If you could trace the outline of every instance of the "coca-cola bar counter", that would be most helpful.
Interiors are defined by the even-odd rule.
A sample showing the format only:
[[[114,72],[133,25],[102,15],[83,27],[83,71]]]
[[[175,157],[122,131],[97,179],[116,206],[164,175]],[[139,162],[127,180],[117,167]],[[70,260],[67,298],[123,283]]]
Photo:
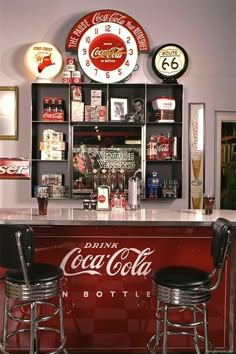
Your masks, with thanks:
[[[215,210],[211,216],[203,215],[202,210],[176,210],[144,209],[125,211],[111,211],[83,210],[72,208],[54,208],[49,205],[48,214],[40,217],[37,209],[0,209],[0,224],[16,223],[32,225],[36,236],[36,260],[53,263],[62,267],[67,280],[64,291],[65,330],[67,338],[67,349],[71,352],[147,352],[146,345],[155,330],[155,307],[151,295],[151,273],[158,267],[173,264],[185,264],[200,267],[210,271],[212,267],[210,246],[213,222],[219,217],[226,217],[236,226],[236,211]],[[232,239],[230,254],[227,260],[224,278],[219,288],[215,291],[209,304],[209,334],[217,352],[233,352],[235,339],[234,320],[236,315],[234,307],[234,283],[235,279],[234,262],[235,247]],[[192,340],[183,336],[168,339],[169,351],[192,351]],[[50,338],[43,334],[40,343],[43,348],[53,348]],[[16,343],[16,349],[24,349],[24,343]],[[1,305],[1,317],[3,310]]]

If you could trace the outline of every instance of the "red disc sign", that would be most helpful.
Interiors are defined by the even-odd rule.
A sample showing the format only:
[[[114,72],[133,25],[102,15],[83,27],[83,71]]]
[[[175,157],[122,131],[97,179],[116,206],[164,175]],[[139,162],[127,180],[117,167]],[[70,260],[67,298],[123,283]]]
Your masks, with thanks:
[[[127,51],[126,46],[123,40],[117,36],[112,34],[105,34],[97,37],[93,40],[89,48],[89,53],[90,59],[94,66],[100,69],[106,71],[111,71],[119,68],[124,62],[126,58]]]
[[[100,195],[99,197],[99,201],[100,203],[104,203],[106,201],[106,197],[104,195]]]

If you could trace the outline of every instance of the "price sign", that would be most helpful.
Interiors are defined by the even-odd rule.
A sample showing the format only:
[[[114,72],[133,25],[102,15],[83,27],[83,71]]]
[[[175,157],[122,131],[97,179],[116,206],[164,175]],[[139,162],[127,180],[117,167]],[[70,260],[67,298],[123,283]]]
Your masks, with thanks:
[[[158,77],[164,80],[164,82],[177,82],[176,79],[183,75],[187,69],[188,65],[188,57],[186,52],[181,46],[174,44],[167,44],[157,49],[153,56],[152,65],[154,71]]]

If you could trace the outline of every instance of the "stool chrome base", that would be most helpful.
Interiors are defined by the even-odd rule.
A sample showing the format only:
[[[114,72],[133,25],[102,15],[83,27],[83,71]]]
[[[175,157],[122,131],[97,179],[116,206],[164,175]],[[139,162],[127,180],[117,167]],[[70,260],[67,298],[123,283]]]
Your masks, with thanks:
[[[147,344],[147,348],[150,353],[156,354],[161,338],[162,340],[162,354],[167,354],[167,340],[168,336],[177,335],[182,335],[191,336],[193,339],[193,345],[197,354],[201,353],[199,346],[199,341],[204,342],[204,353],[209,354],[209,348],[213,349],[212,346],[208,339],[208,319],[207,306],[204,302],[198,305],[187,306],[168,304],[164,303],[157,299],[156,326],[156,332],[150,339]],[[192,312],[193,319],[192,322],[180,322],[170,321],[168,318],[168,310],[181,312],[185,311]],[[198,330],[199,326],[203,328],[203,334],[199,334]]]
[[[9,354],[8,350],[10,337],[17,336],[17,340],[20,341],[20,335],[27,332],[29,333],[30,337],[28,350],[30,354],[34,354],[38,353],[38,334],[41,332],[55,333],[55,340],[58,344],[56,348],[49,352],[45,352],[42,347],[43,354],[58,354],[62,351],[67,354],[67,350],[65,349],[66,339],[64,331],[63,308],[61,291],[62,281],[59,281],[55,287],[55,282],[44,285],[44,291],[46,286],[49,290],[47,295],[40,291],[41,286],[36,286],[34,291],[29,292],[29,289],[24,288],[24,286],[17,286],[8,282],[6,286],[6,292],[4,308],[3,337],[1,347],[1,353]],[[59,323],[58,327],[51,326],[49,322],[48,325],[43,326],[39,323],[48,322],[59,315]],[[15,330],[9,330],[8,324],[9,320],[18,323]],[[52,291],[55,296],[55,302],[48,301],[47,297],[51,297]],[[20,296],[15,296],[17,292],[21,292]],[[54,290],[56,286],[57,291]]]
[[[157,302],[156,311],[156,333],[152,336],[147,345],[149,352],[156,353],[157,347],[162,336],[162,353],[166,354],[167,350],[167,338],[171,335],[186,335],[192,337],[196,353],[200,354],[199,341],[204,341],[205,354],[209,354],[209,346],[212,349],[208,339],[208,318],[207,303],[211,298],[211,293],[219,287],[224,271],[225,263],[231,238],[232,229],[232,225],[229,220],[222,218],[218,218],[214,223],[213,228],[211,246],[211,257],[213,261],[213,268],[211,272],[205,270],[200,268],[189,266],[171,265],[157,269],[152,275],[152,292],[154,301]],[[184,317],[181,312],[188,311],[188,317]],[[174,310],[178,311],[177,317],[172,317],[175,315]]]

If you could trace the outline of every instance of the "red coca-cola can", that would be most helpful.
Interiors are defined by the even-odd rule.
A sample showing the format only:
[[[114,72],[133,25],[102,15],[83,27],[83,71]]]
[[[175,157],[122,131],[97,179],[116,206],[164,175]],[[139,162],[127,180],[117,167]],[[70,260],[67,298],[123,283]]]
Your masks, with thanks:
[[[69,66],[69,64],[65,66],[65,71],[71,71],[71,72],[75,71],[75,65],[70,64]]]
[[[74,58],[68,57],[70,58],[66,58],[66,65],[75,65],[75,58]]]
[[[72,80],[71,73],[70,71],[64,71],[62,75],[62,83],[71,83]]]
[[[80,71],[72,71],[72,83],[80,83],[81,81],[81,75]]]
[[[171,153],[170,142],[168,138],[163,136],[160,136],[160,144],[158,148],[161,155],[161,159],[165,159],[164,160],[172,158],[171,157]]]
[[[99,106],[99,121],[105,122],[107,119],[106,120],[107,113],[106,106]]]

